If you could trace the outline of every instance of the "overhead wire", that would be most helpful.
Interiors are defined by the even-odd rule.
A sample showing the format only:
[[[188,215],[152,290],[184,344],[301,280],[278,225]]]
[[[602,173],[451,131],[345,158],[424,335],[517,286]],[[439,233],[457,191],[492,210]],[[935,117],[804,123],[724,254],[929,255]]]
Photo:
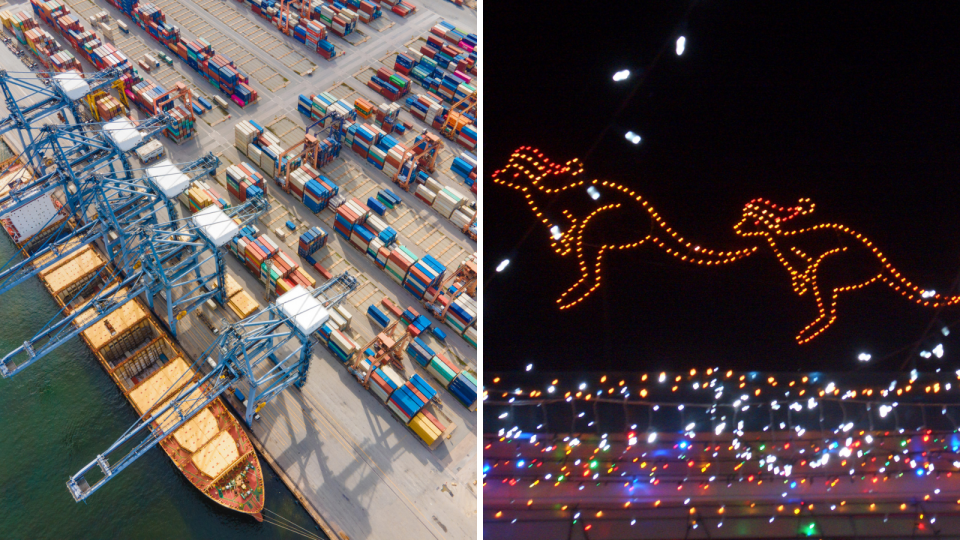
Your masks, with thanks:
[[[671,33],[671,37],[663,45],[647,68],[639,77],[629,93],[615,112],[610,120],[591,145],[583,157],[582,161],[586,161],[614,125],[616,121],[633,99],[638,91],[649,78],[650,73],[652,73],[666,51],[670,49],[671,44],[675,44],[675,39],[678,31],[684,27],[694,8],[699,4],[700,0],[693,0],[688,7],[679,23]],[[509,253],[508,258],[512,259],[520,249],[530,235],[539,224],[534,223],[526,230]],[[553,199],[544,206],[544,211],[550,209],[557,199]],[[495,279],[496,271],[486,280],[485,285],[489,284]]]

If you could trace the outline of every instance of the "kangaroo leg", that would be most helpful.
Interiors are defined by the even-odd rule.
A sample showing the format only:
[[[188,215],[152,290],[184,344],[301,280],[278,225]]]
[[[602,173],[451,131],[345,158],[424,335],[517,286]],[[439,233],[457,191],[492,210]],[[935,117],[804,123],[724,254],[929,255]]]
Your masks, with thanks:
[[[829,287],[829,298],[825,298],[821,288],[818,271],[821,264],[826,258],[840,252],[845,251],[845,248],[835,248],[822,254],[808,267],[802,273],[803,292],[807,289],[812,291],[819,313],[817,318],[800,331],[796,338],[799,344],[803,344],[813,339],[828,328],[835,321],[837,289]],[[795,285],[795,291],[802,295],[801,291],[797,290]]]
[[[557,301],[560,309],[567,309],[582,301],[600,286],[602,256],[604,252],[604,248],[583,245],[581,250],[577,252],[578,263],[581,276],[568,290],[561,294]]]
[[[814,278],[810,283],[810,289],[813,291],[815,300],[819,311],[818,317],[804,328],[800,332],[796,337],[799,344],[807,343],[829,328],[836,319],[837,290],[834,289],[829,292],[829,298],[824,298],[819,286]]]
[[[572,229],[567,240],[569,248],[575,249],[581,277],[557,299],[560,309],[567,309],[582,301],[600,286],[602,257],[605,251],[626,247],[626,244],[613,245],[609,237],[609,226],[617,224],[623,215],[613,212],[622,206],[619,202],[598,208]],[[629,245],[635,247],[649,239],[648,235]],[[590,223],[600,217],[601,223]]]

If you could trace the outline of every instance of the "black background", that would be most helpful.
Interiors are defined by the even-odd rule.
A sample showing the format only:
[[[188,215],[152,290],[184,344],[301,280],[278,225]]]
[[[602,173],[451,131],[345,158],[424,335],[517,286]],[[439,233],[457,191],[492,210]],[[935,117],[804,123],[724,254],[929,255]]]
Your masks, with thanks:
[[[842,370],[862,368],[856,357],[862,350],[874,355],[869,369],[897,369],[936,312],[911,304],[881,283],[840,299],[838,323],[809,345],[797,345],[793,336],[817,315],[811,297],[793,294],[787,274],[768,249],[735,264],[714,268],[688,266],[650,247],[617,253],[606,260],[604,287],[573,310],[557,311],[554,300],[577,278],[575,259],[558,257],[549,247],[549,232],[534,219],[516,192],[492,183],[489,177],[520,145],[533,145],[560,163],[586,154],[606,126],[613,125],[586,162],[587,176],[621,182],[643,194],[672,226],[689,239],[720,249],[746,245],[731,232],[746,201],[761,196],[787,206],[803,196],[814,199],[818,221],[843,223],[869,236],[911,281],[924,288],[947,291],[960,271],[960,8],[953,2],[699,2],[685,20],[688,2],[560,3],[533,0],[487,7],[484,106],[484,359],[486,372],[520,368],[530,362],[546,370],[655,370],[713,366],[749,370]],[[611,74],[624,67],[649,74],[619,118],[613,116],[638,79],[614,84]],[[921,370],[950,366],[960,355],[959,324],[941,362],[919,361]],[[627,128],[642,134],[643,144],[634,147],[622,137]],[[939,318],[948,324],[960,319],[960,309],[944,309]],[[686,52],[678,57],[672,49],[679,32],[686,36]],[[504,273],[492,271],[505,256],[513,261]],[[651,64],[666,43],[666,54]]]

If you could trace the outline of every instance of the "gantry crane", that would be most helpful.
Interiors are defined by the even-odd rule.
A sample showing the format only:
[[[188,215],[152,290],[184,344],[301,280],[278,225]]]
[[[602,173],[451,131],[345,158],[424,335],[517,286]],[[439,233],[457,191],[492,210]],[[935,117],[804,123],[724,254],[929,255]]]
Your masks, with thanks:
[[[34,73],[19,73],[0,70],[0,89],[3,93],[8,112],[8,116],[0,120],[0,134],[16,129],[20,138],[21,145],[25,147],[34,140],[34,133],[46,118],[69,109],[76,124],[82,122],[79,100],[86,95],[109,87],[119,81],[122,71],[118,68],[110,68],[93,74],[84,75],[75,71],[54,74],[49,85],[44,84],[37,80]],[[26,95],[18,96],[14,94],[14,89]]]
[[[191,89],[181,82],[177,82],[172,88],[154,99],[154,103],[155,107],[154,114],[161,114],[172,109],[176,100],[180,100],[184,105],[183,110],[187,115],[190,122],[196,122],[196,117],[193,106],[193,97]],[[193,136],[196,130],[191,129],[189,136],[181,138],[175,137],[168,127],[164,132],[170,139],[179,144]]]
[[[71,221],[65,221],[43,244],[28,252],[23,260],[16,262],[17,254],[0,267],[0,295],[57,263],[60,258],[69,256],[96,242],[100,243],[119,268],[128,267],[137,247],[132,242],[133,235],[143,227],[158,224],[158,209],[160,205],[166,206],[168,218],[173,219],[177,216],[171,199],[158,184],[168,185],[167,178],[151,176],[153,169],[149,167],[144,175],[134,180],[119,179],[106,175],[91,175],[81,185],[81,207],[95,209],[71,220],[74,230],[70,230]],[[212,153],[192,162],[174,166],[192,182],[197,177],[215,171],[220,161]]]
[[[475,299],[477,292],[477,284],[478,278],[476,253],[469,258],[462,261],[456,270],[444,278],[438,286],[438,295],[432,302],[422,300],[423,305],[433,313],[439,321],[443,321],[451,305],[461,294],[466,293]],[[445,303],[441,301],[442,296],[450,299]],[[451,286],[454,290],[450,291]]]
[[[126,241],[137,248],[137,255],[126,267],[118,268],[119,280],[115,285],[102,289],[91,300],[82,302],[84,307],[91,306],[97,310],[96,315],[77,319],[87,309],[74,309],[67,314],[63,309],[45,325],[43,330],[0,359],[0,375],[7,377],[13,376],[113,312],[131,298],[144,294],[153,310],[155,306],[154,297],[161,294],[166,306],[167,324],[176,337],[176,314],[189,312],[210,298],[225,301],[224,262],[219,248],[239,232],[239,228],[251,223],[266,210],[266,201],[260,196],[225,211],[212,206],[186,219],[142,227],[134,234],[128,236]],[[91,291],[87,289],[98,281],[93,278],[86,286],[78,290],[64,303],[69,306],[74,300],[90,297]],[[204,275],[202,265],[207,262],[215,262],[215,270]],[[94,278],[99,277],[110,265],[105,265]],[[208,282],[216,286],[207,289]]]
[[[229,389],[244,384],[250,385],[244,421],[251,426],[257,410],[290,386],[301,387],[306,380],[312,351],[313,333],[329,319],[328,310],[336,306],[357,287],[357,279],[345,272],[311,291],[299,286],[279,297],[276,301],[252,316],[223,329],[215,340],[182,377],[188,377],[200,371],[201,363],[208,359],[214,366],[210,372],[192,384],[176,381],[166,390],[173,398],[143,415],[112,445],[68,480],[67,487],[77,502],[83,501],[143,455]],[[103,475],[91,485],[85,476],[99,467]],[[110,463],[109,458],[115,453],[121,455],[116,463]]]
[[[281,0],[280,7],[278,11],[276,25],[281,32],[285,35],[290,35],[290,15],[289,10],[290,4],[290,0]]]
[[[374,370],[388,363],[394,363],[400,370],[404,369],[400,353],[412,338],[407,328],[401,324],[401,319],[397,319],[385,327],[375,338],[358,349],[348,360],[348,368],[356,374],[365,388],[369,388],[369,380]],[[373,357],[368,358],[371,363],[370,370],[361,377],[360,364],[366,357],[364,352],[371,348],[375,353]],[[397,335],[397,329],[402,331],[402,335]]]
[[[130,121],[121,119],[103,124],[45,125],[40,128],[40,135],[24,148],[23,154],[36,176],[11,185],[8,195],[0,200],[0,218],[4,218],[12,212],[32,203],[36,200],[59,189],[71,214],[81,214],[81,188],[86,178],[95,174],[108,174],[116,177],[121,171],[127,180],[133,177],[133,170],[126,152],[165,128],[170,119],[169,115],[162,114],[150,118],[134,128]]]
[[[451,140],[456,140],[456,134],[453,128],[453,113],[465,114],[476,113],[478,98],[477,92],[473,92],[465,96],[453,104],[449,111],[443,124],[440,129],[440,133],[447,138]]]
[[[304,138],[280,154],[278,158],[277,178],[283,178],[283,191],[290,193],[289,176],[297,168],[292,165],[305,161],[318,170],[318,164],[321,159],[320,150],[320,136],[325,132],[329,133],[327,140],[332,140],[334,144],[332,151],[335,157],[339,155],[340,150],[342,149],[343,125],[346,119],[355,119],[355,110],[347,118],[335,111],[330,111],[324,116],[306,128]],[[310,134],[310,130],[319,125],[324,128],[315,135]],[[284,162],[284,158],[295,153],[295,155]],[[326,127],[326,120],[331,119],[331,124]]]
[[[100,122],[101,120],[96,104],[97,99],[111,95],[104,89],[93,90],[84,97],[87,103],[91,115],[95,121]],[[110,85],[117,93],[120,102],[125,108],[125,114],[129,113],[130,106],[126,94],[123,80],[116,80]]]
[[[418,170],[425,170],[432,174],[435,170],[436,160],[444,145],[441,139],[425,129],[421,135],[422,139],[416,145],[405,152],[394,176],[393,181],[406,191],[409,191],[416,178]]]

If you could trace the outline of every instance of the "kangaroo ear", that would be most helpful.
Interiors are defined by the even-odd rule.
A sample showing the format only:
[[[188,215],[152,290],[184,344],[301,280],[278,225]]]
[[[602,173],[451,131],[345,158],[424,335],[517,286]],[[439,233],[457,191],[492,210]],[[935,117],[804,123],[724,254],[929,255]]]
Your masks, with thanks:
[[[530,184],[536,184],[539,179],[546,174],[552,172],[551,168],[543,165],[537,151],[528,147],[519,147],[511,156],[507,164],[503,169],[495,171],[492,176],[493,182],[523,191]]]
[[[567,162],[562,169],[559,170],[558,173],[567,173],[576,176],[584,173],[584,169],[583,164],[578,159],[574,158],[574,159]]]
[[[804,215],[809,214],[813,212],[815,207],[814,203],[808,198],[801,198],[793,209],[795,211],[800,215]]]

